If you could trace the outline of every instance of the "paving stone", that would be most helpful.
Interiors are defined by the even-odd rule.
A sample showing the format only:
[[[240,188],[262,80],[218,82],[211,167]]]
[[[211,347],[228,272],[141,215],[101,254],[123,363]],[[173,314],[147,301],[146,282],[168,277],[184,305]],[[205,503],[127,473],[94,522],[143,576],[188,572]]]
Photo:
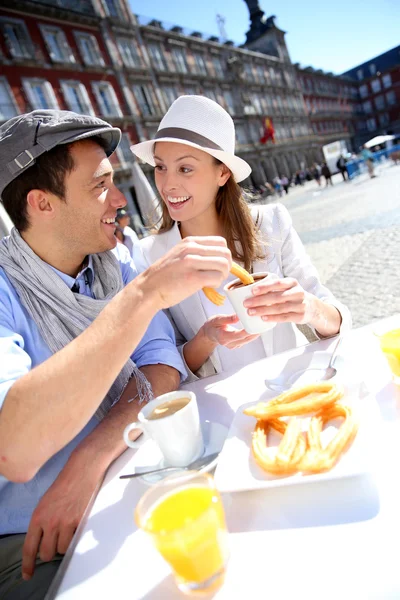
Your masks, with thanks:
[[[326,189],[318,189],[316,183],[311,182],[301,190],[297,188],[294,193],[281,198],[291,215],[295,227],[320,274],[321,279],[341,301],[348,305],[352,313],[354,326],[361,326],[375,320],[400,312],[400,167],[387,163],[377,169],[378,177],[372,180],[365,174],[348,183],[340,181],[340,176],[334,176],[334,186]]]

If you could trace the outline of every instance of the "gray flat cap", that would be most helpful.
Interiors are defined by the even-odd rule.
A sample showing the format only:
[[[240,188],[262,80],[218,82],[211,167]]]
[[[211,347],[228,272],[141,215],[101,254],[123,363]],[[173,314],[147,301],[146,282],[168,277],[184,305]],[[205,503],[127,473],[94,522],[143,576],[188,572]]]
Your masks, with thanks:
[[[0,197],[5,187],[23,172],[35,163],[37,157],[59,145],[70,143],[95,136],[99,136],[106,141],[106,153],[108,157],[116,150],[121,138],[121,131],[99,118],[67,111],[42,109],[14,117],[9,120],[0,127]]]

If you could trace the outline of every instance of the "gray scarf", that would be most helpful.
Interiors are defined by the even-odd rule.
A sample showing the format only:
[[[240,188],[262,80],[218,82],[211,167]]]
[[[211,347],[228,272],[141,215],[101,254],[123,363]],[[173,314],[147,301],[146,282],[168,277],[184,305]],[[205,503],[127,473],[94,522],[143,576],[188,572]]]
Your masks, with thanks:
[[[94,273],[93,292],[96,299],[71,291],[67,284],[60,278],[50,266],[39,258],[22,238],[17,230],[13,228],[10,236],[3,239],[0,244],[0,265],[16,290],[22,304],[35,322],[45,342],[53,353],[59,351],[84,331],[100,313],[107,304],[124,286],[119,264],[112,252],[108,251],[92,255]],[[120,397],[131,377],[135,375],[140,402],[153,398],[150,384],[144,375],[136,367],[130,358],[123,367],[95,414],[100,421]]]

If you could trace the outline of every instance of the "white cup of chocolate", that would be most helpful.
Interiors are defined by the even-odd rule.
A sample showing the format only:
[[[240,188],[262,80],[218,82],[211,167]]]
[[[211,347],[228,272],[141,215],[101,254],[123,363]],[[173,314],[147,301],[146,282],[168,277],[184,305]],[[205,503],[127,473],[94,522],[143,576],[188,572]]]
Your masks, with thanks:
[[[263,283],[267,279],[280,279],[276,274],[267,272],[261,272],[253,275],[254,283],[246,285],[239,278],[232,281],[224,286],[224,291],[232,305],[242,324],[244,329],[250,334],[258,334],[266,332],[274,327],[276,323],[263,320],[260,316],[250,316],[247,311],[249,310],[243,306],[243,302],[248,298],[253,297],[251,289]]]

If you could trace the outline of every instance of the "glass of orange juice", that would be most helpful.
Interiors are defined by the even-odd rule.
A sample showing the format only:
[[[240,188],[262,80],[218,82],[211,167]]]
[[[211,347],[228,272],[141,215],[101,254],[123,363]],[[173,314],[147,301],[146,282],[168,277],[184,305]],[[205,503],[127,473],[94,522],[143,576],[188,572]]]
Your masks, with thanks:
[[[189,472],[184,475],[172,476],[151,487],[140,500],[135,511],[135,518],[138,526],[150,535],[157,549],[173,570],[179,589],[187,595],[202,596],[218,589],[223,584],[228,557],[228,535],[221,498],[210,475]]]
[[[396,384],[400,384],[400,328],[390,329],[386,328],[383,326],[375,327],[374,332],[378,339],[380,344],[380,347],[386,358],[393,375],[393,379]]]

